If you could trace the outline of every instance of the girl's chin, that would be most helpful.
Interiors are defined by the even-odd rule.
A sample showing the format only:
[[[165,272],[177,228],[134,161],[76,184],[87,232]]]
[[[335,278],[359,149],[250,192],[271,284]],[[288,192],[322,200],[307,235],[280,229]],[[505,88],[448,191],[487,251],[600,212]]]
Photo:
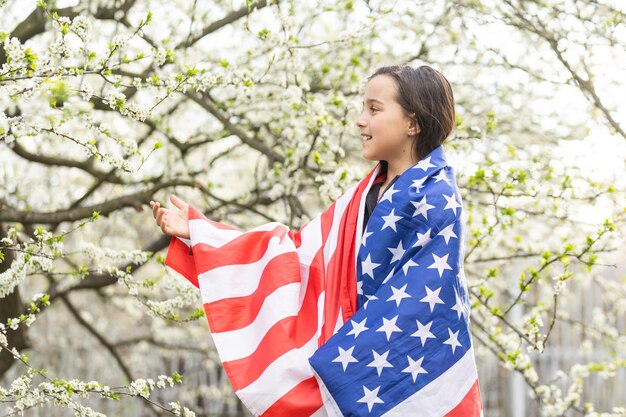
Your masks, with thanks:
[[[363,154],[362,155],[363,159],[371,161],[379,161],[379,158],[377,158],[369,154],[369,153],[365,151],[361,153]]]

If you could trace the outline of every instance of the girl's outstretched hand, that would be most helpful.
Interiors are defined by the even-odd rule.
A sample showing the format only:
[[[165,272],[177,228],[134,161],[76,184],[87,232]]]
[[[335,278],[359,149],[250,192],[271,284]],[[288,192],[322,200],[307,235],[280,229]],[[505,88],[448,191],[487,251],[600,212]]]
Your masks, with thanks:
[[[189,235],[188,216],[188,209],[189,205],[187,203],[173,195],[171,195],[170,200],[176,208],[172,209],[161,207],[159,203],[154,201],[150,201],[150,205],[157,224],[165,234],[187,239],[191,236]]]

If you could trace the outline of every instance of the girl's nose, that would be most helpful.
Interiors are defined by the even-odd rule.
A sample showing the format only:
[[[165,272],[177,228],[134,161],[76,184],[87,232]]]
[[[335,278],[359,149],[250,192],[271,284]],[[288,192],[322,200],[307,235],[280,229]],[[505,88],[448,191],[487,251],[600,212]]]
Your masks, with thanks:
[[[366,125],[363,115],[363,111],[359,116],[356,121],[356,124],[358,128],[364,128]]]

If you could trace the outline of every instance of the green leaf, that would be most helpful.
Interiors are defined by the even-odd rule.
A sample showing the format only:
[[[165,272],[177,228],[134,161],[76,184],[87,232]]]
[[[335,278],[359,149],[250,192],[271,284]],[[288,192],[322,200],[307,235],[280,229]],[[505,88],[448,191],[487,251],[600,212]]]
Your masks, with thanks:
[[[271,31],[270,30],[265,28],[265,29],[260,30],[257,34],[258,37],[262,40],[266,40],[269,36],[271,33]]]
[[[502,215],[505,215],[510,216],[514,214],[515,213],[515,209],[510,207],[502,207],[501,210],[500,209]]]
[[[312,157],[315,163],[319,166],[323,164],[323,162],[320,153],[317,151],[313,151],[311,154]]]
[[[48,306],[50,302],[50,295],[46,293],[41,297],[39,301],[41,305]]]
[[[490,310],[492,314],[499,317],[503,316],[503,313],[500,308],[501,307],[495,306],[490,309]]]
[[[481,286],[479,290],[481,297],[486,301],[495,295],[495,293],[494,291],[483,286]]]
[[[488,133],[492,133],[496,128],[497,124],[494,112],[490,112],[487,116],[486,131]]]
[[[196,320],[201,318],[205,316],[205,312],[203,308],[204,307],[199,307],[194,310],[190,317],[190,320]]]

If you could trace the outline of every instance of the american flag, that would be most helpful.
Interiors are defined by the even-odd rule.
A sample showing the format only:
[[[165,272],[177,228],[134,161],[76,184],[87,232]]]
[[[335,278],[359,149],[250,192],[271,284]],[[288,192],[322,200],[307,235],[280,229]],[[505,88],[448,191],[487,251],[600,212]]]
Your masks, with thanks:
[[[452,168],[446,162],[442,147],[437,148],[398,178],[377,203],[364,231],[362,226],[365,198],[380,169],[380,165],[358,184],[347,191],[331,207],[296,232],[279,223],[271,223],[243,232],[206,218],[191,206],[189,210],[190,241],[173,238],[165,262],[200,288],[203,304],[217,351],[236,394],[255,416],[388,416],[477,417],[482,414],[476,368],[469,330],[469,304],[463,274],[463,240],[462,207]]]

